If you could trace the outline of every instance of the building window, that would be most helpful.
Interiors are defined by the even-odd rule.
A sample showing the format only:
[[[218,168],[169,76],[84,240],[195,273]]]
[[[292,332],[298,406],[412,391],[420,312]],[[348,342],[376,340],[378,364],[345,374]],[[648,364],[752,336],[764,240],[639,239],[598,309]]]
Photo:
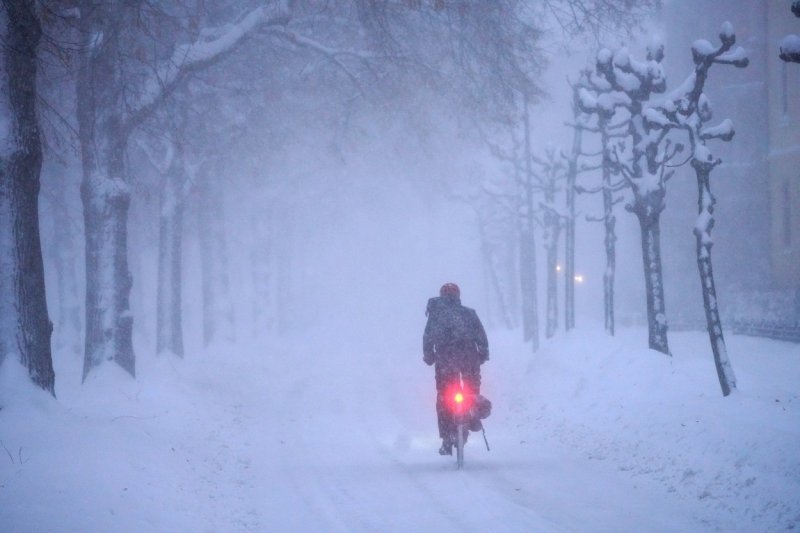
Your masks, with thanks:
[[[788,180],[783,181],[782,194],[783,201],[782,216],[782,239],[784,248],[789,249],[791,246],[792,235],[791,234],[791,207],[790,184]]]

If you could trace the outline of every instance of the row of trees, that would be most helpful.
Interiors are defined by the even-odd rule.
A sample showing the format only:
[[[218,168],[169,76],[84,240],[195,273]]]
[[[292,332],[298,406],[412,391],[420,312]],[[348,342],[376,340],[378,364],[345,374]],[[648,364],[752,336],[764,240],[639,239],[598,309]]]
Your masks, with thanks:
[[[744,67],[749,63],[742,48],[734,46],[736,39],[732,26],[728,22],[721,28],[717,47],[702,39],[692,44],[693,72],[672,92],[666,93],[667,85],[661,64],[664,56],[662,45],[649,46],[645,61],[636,60],[626,48],[599,50],[594,69],[581,71],[573,87],[572,149],[557,156],[555,148],[545,148],[543,158],[531,152],[526,115],[522,116],[523,139],[512,136],[510,151],[491,144],[492,153],[510,165],[509,173],[519,187],[510,193],[524,200],[519,216],[521,289],[525,338],[532,339],[534,351],[538,346],[535,283],[536,260],[532,229],[536,220],[542,227],[547,277],[546,335],[551,338],[558,324],[555,281],[559,230],[565,226],[565,328],[574,326],[574,255],[575,193],[598,193],[602,199],[602,216],[591,219],[603,222],[606,264],[603,276],[605,325],[608,332],[614,334],[614,294],[616,259],[615,205],[625,201],[625,209],[637,217],[640,229],[650,348],[669,355],[668,326],[663,280],[660,217],[665,208],[666,186],[678,166],[689,163],[695,174],[698,188],[698,216],[694,227],[697,260],[710,343],[723,395],[728,395],[735,387],[735,377],[727,356],[718,307],[711,258],[715,198],[711,192],[710,175],[722,161],[713,156],[708,140],[730,141],[735,133],[729,118],[711,126],[712,108],[704,91],[710,68],[716,64]],[[587,135],[594,135],[600,151],[587,153]],[[555,206],[555,190],[565,191],[563,205]],[[594,185],[589,184],[588,176],[578,177],[589,172],[596,176]]]
[[[347,120],[358,106],[383,103],[401,88],[420,87],[474,110],[473,121],[484,122],[534,99],[543,92],[537,77],[545,63],[540,45],[544,29],[558,26],[568,34],[630,27],[657,2],[646,0],[549,0],[535,5],[517,0],[486,2],[478,0],[358,0],[336,3],[281,0],[148,2],[100,0],[0,2],[2,52],[0,120],[0,365],[8,356],[20,358],[36,385],[54,392],[50,321],[45,296],[38,207],[44,143],[48,148],[45,169],[66,174],[74,159],[70,146],[77,148],[83,218],[81,225],[59,198],[66,198],[67,180],[53,180],[54,226],[61,231],[82,230],[85,250],[85,302],[83,306],[84,379],[97,367],[112,360],[134,376],[137,362],[133,348],[134,312],[131,307],[130,215],[144,191],[156,190],[159,242],[156,349],[182,355],[181,287],[183,219],[187,207],[198,212],[203,276],[204,337],[207,342],[227,332],[233,305],[227,286],[230,275],[222,215],[226,200],[249,183],[225,170],[231,166],[253,172],[309,124],[301,119],[325,107],[336,136],[350,133]],[[59,322],[76,322],[74,297],[81,284],[69,280],[75,274],[70,253],[55,253],[59,266]],[[250,255],[263,293],[271,291],[269,273],[287,259],[267,244]],[[273,189],[272,198],[291,197],[291,186],[270,180],[256,185]],[[252,221],[269,236],[270,216]],[[265,127],[275,135],[264,139]]]
[[[555,21],[569,31],[614,22],[629,29],[643,12],[625,11],[617,1],[597,1],[590,11],[564,16],[568,0],[533,7],[524,2],[399,2],[358,0],[344,7],[297,2],[253,2],[247,6],[216,2],[180,2],[167,7],[143,3],[86,2],[76,4],[3,2],[3,10],[3,137],[0,192],[3,238],[0,359],[16,353],[37,385],[55,391],[39,231],[38,202],[42,164],[41,117],[62,116],[45,138],[54,158],[70,159],[56,139],[72,139],[79,148],[85,245],[84,378],[104,361],[113,361],[135,375],[128,240],[130,206],[149,175],[156,188],[159,239],[155,350],[183,355],[181,275],[184,210],[189,207],[198,211],[203,276],[204,341],[232,337],[232,313],[222,199],[232,195],[225,168],[244,154],[277,150],[294,132],[272,105],[275,99],[289,100],[294,114],[316,101],[334,109],[331,121],[340,136],[356,106],[387,99],[387,90],[420,83],[473,109],[472,120],[495,155],[508,164],[510,180],[487,184],[477,199],[486,264],[505,324],[513,325],[517,301],[521,306],[524,337],[538,349],[537,234],[541,228],[547,276],[545,336],[554,336],[559,320],[556,273],[562,234],[564,238],[564,328],[574,328],[576,192],[597,192],[602,198],[606,267],[604,274],[605,327],[614,334],[615,206],[624,200],[640,224],[650,348],[669,354],[659,227],[668,182],[680,158],[691,164],[698,181],[697,255],[709,334],[724,394],[736,386],[722,336],[711,263],[714,198],[710,189],[710,174],[720,161],[712,156],[706,141],[733,138],[731,121],[708,127],[712,111],[703,91],[712,64],[747,65],[730,26],[723,27],[719,47],[702,40],[693,45],[694,72],[678,89],[656,101],[652,95],[666,93],[662,47],[650,47],[645,61],[634,60],[626,49],[599,51],[594,69],[581,72],[573,86],[573,144],[566,154],[551,146],[538,154],[531,139],[531,107],[543,90],[535,81],[544,65],[540,49],[542,25]],[[272,217],[255,216],[251,225],[266,237],[250,254],[260,300],[269,299],[276,286],[277,265],[287,260],[269,240]],[[59,260],[59,320],[77,322],[75,305],[64,305],[77,290],[64,256]],[[267,187],[275,200],[295,194],[283,184],[241,182],[246,187]],[[236,168],[256,174],[264,159],[247,158]],[[598,135],[600,151],[587,154],[588,135]],[[265,125],[281,130],[273,139],[258,138]],[[252,314],[264,323],[273,319],[258,305]],[[583,174],[599,170],[599,184],[590,186]],[[519,272],[519,284],[508,282],[508,272]],[[70,226],[54,214],[58,232]],[[516,256],[517,269],[503,266]],[[74,82],[74,94],[63,89]],[[43,103],[53,114],[37,109]]]

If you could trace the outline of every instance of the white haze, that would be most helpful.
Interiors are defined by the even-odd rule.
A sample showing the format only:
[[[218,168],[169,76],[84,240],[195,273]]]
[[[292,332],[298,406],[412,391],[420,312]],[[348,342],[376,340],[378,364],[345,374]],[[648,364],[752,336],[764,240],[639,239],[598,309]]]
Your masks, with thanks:
[[[184,360],[155,352],[155,296],[158,243],[157,193],[134,194],[129,231],[135,347],[140,373],[135,382],[108,364],[81,386],[81,332],[55,330],[56,401],[21,386],[14,369],[3,368],[0,433],[0,531],[90,531],[414,531],[426,528],[447,531],[765,531],[800,527],[797,384],[800,361],[797,345],[732,336],[729,348],[734,369],[741,370],[741,394],[725,404],[719,393],[707,338],[697,333],[675,333],[674,361],[648,351],[639,229],[635,217],[617,206],[617,310],[621,333],[614,340],[602,334],[604,256],[601,224],[585,222],[586,215],[600,215],[600,198],[579,196],[576,271],[586,280],[577,286],[577,328],[566,336],[562,329],[534,355],[517,328],[508,331],[494,309],[474,207],[464,199],[487,178],[504,172],[457,105],[421,90],[390,102],[409,102],[409,112],[364,103],[342,135],[322,116],[329,103],[316,94],[312,112],[286,106],[280,120],[300,119],[284,131],[257,131],[266,144],[234,154],[222,177],[229,186],[224,206],[235,336],[204,349],[197,207],[190,204],[185,215],[183,280]],[[437,455],[433,371],[422,363],[421,342],[426,302],[445,281],[460,284],[463,304],[475,308],[488,327],[492,358],[484,368],[485,390],[496,406],[486,424],[495,449],[486,453],[479,434],[472,434],[464,473]],[[670,183],[663,223],[666,305],[669,316],[697,318],[703,309],[694,261],[695,187],[689,174],[680,174]],[[550,94],[532,109],[533,145],[570,149],[568,80],[588,62],[588,51],[565,56],[553,50],[545,81]],[[58,276],[51,256],[60,244],[50,215],[62,201],[80,231],[79,170],[49,162],[43,183],[68,182],[66,198],[45,199],[43,221],[49,309],[57,309]],[[728,253],[737,235],[721,228],[767,215],[727,207],[725,194],[718,194],[719,243],[714,249],[722,302],[741,280],[732,276],[743,259]],[[274,268],[269,300],[255,302],[251,252],[258,247],[269,248]],[[667,42],[668,88],[683,80],[690,42]],[[538,241],[540,330],[544,332],[544,253]],[[269,327],[254,321],[253,305],[262,305],[271,319]],[[252,230],[259,216],[270,221],[268,236]],[[78,278],[82,276],[82,243],[76,236]],[[734,116],[736,108],[721,106],[717,117]],[[559,279],[560,316],[563,327],[563,279]],[[281,137],[275,154],[266,149],[273,138]]]

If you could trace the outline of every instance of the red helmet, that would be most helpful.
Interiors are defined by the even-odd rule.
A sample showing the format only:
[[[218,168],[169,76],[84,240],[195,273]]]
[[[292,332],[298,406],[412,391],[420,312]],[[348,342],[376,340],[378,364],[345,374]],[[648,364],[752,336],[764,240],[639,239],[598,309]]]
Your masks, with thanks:
[[[460,298],[460,290],[458,286],[454,283],[445,283],[440,289],[440,297],[444,297],[449,296],[451,297]]]

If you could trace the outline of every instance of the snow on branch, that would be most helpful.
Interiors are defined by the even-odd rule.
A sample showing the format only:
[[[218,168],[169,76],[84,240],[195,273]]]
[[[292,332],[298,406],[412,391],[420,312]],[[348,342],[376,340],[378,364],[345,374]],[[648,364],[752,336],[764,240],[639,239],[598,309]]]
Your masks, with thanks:
[[[663,110],[656,108],[648,108],[643,111],[643,115],[645,119],[651,127],[659,128],[667,128],[674,125],[672,121],[664,114]]]
[[[711,103],[703,91],[709,70],[713,64],[726,64],[741,68],[747,67],[749,61],[742,47],[733,48],[736,42],[736,35],[730,22],[724,22],[719,34],[721,45],[715,48],[706,40],[696,40],[692,47],[692,53],[695,64],[695,70],[680,87],[670,95],[671,101],[662,107],[671,119],[678,122],[689,134],[693,157],[693,164],[718,164],[704,143],[713,138],[728,142],[733,138],[735,131],[731,119],[726,119],[715,126],[703,127],[712,117]]]
[[[282,0],[268,6],[261,6],[248,12],[235,23],[229,23],[216,28],[207,28],[201,31],[197,41],[176,47],[170,58],[155,67],[153,76],[147,83],[143,97],[131,114],[128,124],[129,129],[134,127],[152,113],[165,98],[177,87],[187,74],[209,66],[237,47],[245,38],[264,26],[283,25],[289,22],[290,14],[287,0]]]
[[[596,194],[604,191],[619,192],[626,189],[629,185],[623,180],[593,187],[581,185],[575,185],[575,191],[580,194]]]
[[[784,37],[780,44],[780,54],[779,56],[783,61],[788,62],[800,63],[800,36],[795,34],[791,34]]]
[[[730,141],[734,137],[735,132],[732,120],[727,118],[717,125],[702,129],[700,133],[700,138],[704,140],[713,139],[718,139],[726,141]]]
[[[356,75],[339,59],[346,56],[364,61],[377,57],[376,55],[360,51],[345,49],[334,48],[323,44],[311,38],[283,28],[276,27],[272,33],[283,38],[288,42],[296,46],[309,49],[325,57],[329,60],[348,76],[356,87],[360,88],[361,84],[359,83]]]
[[[710,63],[731,64],[739,68],[743,68],[748,65],[749,60],[743,48],[739,46],[734,49],[733,46],[737,40],[731,23],[726,21],[722,26],[719,35],[721,43],[720,47],[715,47],[708,41],[704,39],[700,39],[694,42],[692,46],[692,52],[694,63],[699,66],[705,64],[710,66]]]
[[[786,62],[800,63],[800,36],[795,34],[790,34],[783,38],[780,44],[780,59]],[[800,0],[793,0],[791,7],[791,11],[796,17],[800,17]]]
[[[298,46],[308,48],[328,57],[333,58],[337,58],[343,56],[348,56],[364,60],[375,58],[375,54],[365,52],[356,50],[333,48],[323,44],[309,37],[298,34],[297,32],[288,30],[284,28],[275,28],[272,33],[282,36],[291,43]]]

